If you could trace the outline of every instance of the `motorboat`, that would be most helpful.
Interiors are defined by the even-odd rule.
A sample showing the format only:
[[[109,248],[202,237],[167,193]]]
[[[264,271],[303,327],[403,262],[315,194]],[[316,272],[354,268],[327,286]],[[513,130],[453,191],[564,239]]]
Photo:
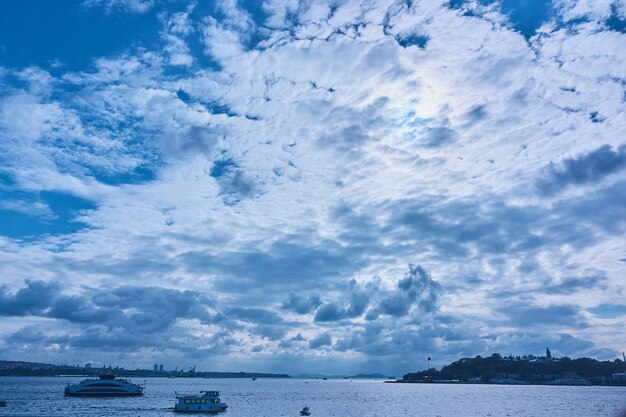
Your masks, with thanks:
[[[65,396],[99,396],[112,397],[139,396],[143,395],[143,386],[132,383],[129,379],[119,378],[111,374],[103,374],[96,378],[86,379],[77,384],[69,385],[65,386]]]
[[[176,399],[177,401],[173,410],[177,412],[202,413],[216,413],[224,411],[228,408],[227,404],[221,402],[220,393],[219,391],[200,391],[200,394],[176,394]]]
[[[306,406],[300,411],[300,415],[303,416],[310,416],[311,414],[310,410],[308,406]]]

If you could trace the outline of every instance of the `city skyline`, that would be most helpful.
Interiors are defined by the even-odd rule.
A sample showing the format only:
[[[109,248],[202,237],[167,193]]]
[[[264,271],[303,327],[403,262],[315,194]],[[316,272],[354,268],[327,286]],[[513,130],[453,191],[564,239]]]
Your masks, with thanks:
[[[428,357],[435,368],[464,356],[553,352],[553,356],[620,358],[625,347],[619,337],[626,323],[626,34],[626,4],[622,1],[542,0],[315,1],[75,0],[59,4],[13,0],[0,3],[0,359],[58,363],[120,363],[152,370],[153,364],[193,364],[205,370],[335,374],[380,373],[397,375],[424,368]]]

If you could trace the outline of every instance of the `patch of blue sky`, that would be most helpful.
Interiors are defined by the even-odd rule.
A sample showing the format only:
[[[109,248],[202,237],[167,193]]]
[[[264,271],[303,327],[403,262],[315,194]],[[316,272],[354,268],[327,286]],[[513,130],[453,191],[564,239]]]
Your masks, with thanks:
[[[554,9],[550,0],[502,0],[498,2],[501,6],[503,13],[507,15],[514,28],[520,32],[527,38],[529,38],[536,34],[537,29],[554,16]],[[468,2],[468,0],[450,0],[449,7],[456,9],[462,9]],[[492,0],[479,0],[479,4],[487,5],[497,3]]]
[[[179,89],[176,94],[177,94],[177,98],[184,102],[185,104],[189,104],[193,103],[193,98],[187,92],[182,89]]]
[[[2,172],[0,172],[0,193],[6,186],[10,186],[15,183],[13,179],[9,174]]]
[[[609,30],[618,31],[616,32],[626,33],[626,19],[622,19],[617,12],[614,4],[612,7],[612,12],[610,16],[606,21],[606,25]]]
[[[621,317],[626,315],[626,305],[612,304],[601,304],[593,308],[590,308],[588,311],[599,317],[607,319],[611,319]]]
[[[554,10],[551,1],[543,0],[502,0],[502,6],[503,10],[509,17],[512,24],[518,30],[528,39],[535,34],[538,28],[551,19],[554,15]]]
[[[45,235],[59,235],[73,233],[88,227],[88,225],[77,220],[77,216],[84,210],[92,210],[97,207],[93,202],[66,193],[52,192],[28,193],[23,191],[2,189],[0,195],[0,235],[15,239],[29,241],[36,240]]]
[[[218,160],[214,161],[214,164],[210,172],[210,176],[215,178],[219,178],[228,173],[234,168],[238,167],[237,166],[232,159],[225,159],[223,160]]]
[[[141,46],[148,48],[160,44],[159,32],[163,26],[156,17],[160,10],[155,8],[143,14],[137,13],[107,12],[100,7],[87,7],[82,0],[69,0],[62,3],[31,0],[8,0],[0,2],[0,63],[5,66],[21,68],[34,65],[53,70],[57,65],[75,70],[90,66],[94,57],[117,55],[133,47]]]

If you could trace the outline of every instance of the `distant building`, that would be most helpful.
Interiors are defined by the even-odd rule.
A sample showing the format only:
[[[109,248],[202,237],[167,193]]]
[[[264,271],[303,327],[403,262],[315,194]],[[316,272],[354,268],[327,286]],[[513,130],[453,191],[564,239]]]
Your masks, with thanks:
[[[550,351],[549,348],[546,348],[546,357],[548,360],[552,359],[552,356]]]
[[[154,368],[153,368],[155,372],[158,372],[159,370],[158,364],[154,364]]]
[[[626,372],[622,372],[620,373],[616,373],[612,374],[612,378],[614,382],[622,383],[626,383]]]
[[[86,368],[90,369],[92,366],[92,364],[91,363],[87,363],[85,366],[85,368]]]
[[[164,366],[165,365],[161,364],[159,366],[159,372],[163,372],[164,368]]]

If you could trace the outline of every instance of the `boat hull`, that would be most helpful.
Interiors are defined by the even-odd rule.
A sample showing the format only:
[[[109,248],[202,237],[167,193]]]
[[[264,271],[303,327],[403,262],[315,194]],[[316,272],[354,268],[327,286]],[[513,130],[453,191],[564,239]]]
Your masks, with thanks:
[[[193,408],[199,406],[194,405],[190,405],[188,409],[181,407],[175,407],[174,411],[180,413],[192,413],[196,414],[200,413],[209,414],[215,414],[220,413],[226,411],[227,406],[218,407],[202,408]]]
[[[67,393],[66,391],[65,396],[76,397],[136,397],[144,395],[141,391],[141,393],[107,393],[103,392],[99,393]]]

